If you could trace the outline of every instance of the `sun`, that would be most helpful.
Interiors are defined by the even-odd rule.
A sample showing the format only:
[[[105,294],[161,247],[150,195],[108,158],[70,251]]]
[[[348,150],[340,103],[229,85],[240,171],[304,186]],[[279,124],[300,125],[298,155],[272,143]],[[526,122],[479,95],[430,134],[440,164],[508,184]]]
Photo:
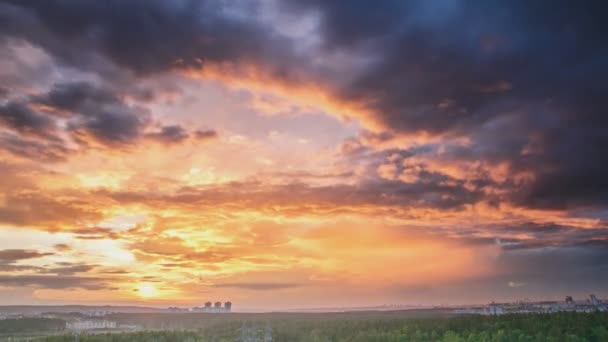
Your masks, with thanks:
[[[140,297],[146,298],[155,297],[159,294],[157,289],[154,285],[147,283],[143,283],[138,286],[138,292]]]

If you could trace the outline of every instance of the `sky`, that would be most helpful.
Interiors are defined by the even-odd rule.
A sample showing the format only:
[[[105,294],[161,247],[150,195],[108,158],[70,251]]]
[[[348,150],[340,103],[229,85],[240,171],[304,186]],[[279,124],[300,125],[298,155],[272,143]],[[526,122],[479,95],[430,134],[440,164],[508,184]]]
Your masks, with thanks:
[[[562,299],[567,295],[608,297],[608,123],[607,108],[608,50],[603,1],[468,1],[176,0],[46,0],[0,0],[0,302],[4,304],[97,304],[167,306],[196,306],[208,301],[233,301],[235,310],[268,310],[379,305],[449,305],[530,299]]]

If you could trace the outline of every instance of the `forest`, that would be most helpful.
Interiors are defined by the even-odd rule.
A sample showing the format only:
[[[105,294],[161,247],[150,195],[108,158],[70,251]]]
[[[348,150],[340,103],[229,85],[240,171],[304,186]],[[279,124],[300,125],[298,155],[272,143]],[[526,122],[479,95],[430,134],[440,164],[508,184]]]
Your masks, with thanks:
[[[551,341],[578,342],[588,341],[593,342],[608,341],[608,313],[591,313],[521,314],[497,316],[481,316],[477,315],[413,317],[409,314],[346,313],[342,314],[272,314],[226,315],[219,319],[210,319],[219,315],[210,316],[196,328],[180,329],[168,327],[163,330],[158,329],[127,333],[82,333],[77,336],[79,342],[119,342],[136,341],[170,342],[174,341],[187,342],[222,342],[226,341],[261,342],[373,342],[428,341],[463,342],[485,341],[494,342],[529,342]],[[76,336],[66,333],[50,336],[38,337],[32,341],[59,342],[75,341]],[[14,337],[11,341],[21,341]]]

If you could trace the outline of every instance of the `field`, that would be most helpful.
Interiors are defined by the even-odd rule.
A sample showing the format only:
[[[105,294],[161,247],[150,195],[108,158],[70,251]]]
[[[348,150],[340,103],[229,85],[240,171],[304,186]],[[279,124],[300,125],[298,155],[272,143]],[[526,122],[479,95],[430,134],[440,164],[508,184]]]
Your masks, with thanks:
[[[19,334],[13,329],[10,341],[26,341],[65,342],[77,340],[81,342],[112,342],[143,341],[166,342],[172,341],[189,342],[221,342],[225,341],[260,342],[389,342],[412,341],[568,341],[608,341],[608,313],[572,313],[490,316],[455,316],[437,312],[413,312],[375,312],[292,314],[286,313],[264,314],[235,314],[225,315],[203,314],[120,314],[107,317],[122,323],[137,324],[142,328],[137,332],[100,332],[75,335],[65,331],[52,331],[33,334],[30,328],[28,335]],[[5,324],[0,326],[4,335],[0,341],[9,341]]]

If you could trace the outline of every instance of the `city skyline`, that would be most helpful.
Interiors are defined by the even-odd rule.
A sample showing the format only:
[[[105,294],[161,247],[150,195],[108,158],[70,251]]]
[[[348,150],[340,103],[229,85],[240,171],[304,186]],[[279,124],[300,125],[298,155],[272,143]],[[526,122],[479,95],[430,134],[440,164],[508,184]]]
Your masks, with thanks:
[[[513,301],[524,298],[563,300],[563,296],[608,298],[608,118],[605,113],[608,70],[602,3],[490,1],[308,1],[290,0],[68,1],[0,0],[0,302],[6,305],[96,304],[194,307],[208,298],[238,303],[238,310],[285,310],[298,308],[459,304]]]

